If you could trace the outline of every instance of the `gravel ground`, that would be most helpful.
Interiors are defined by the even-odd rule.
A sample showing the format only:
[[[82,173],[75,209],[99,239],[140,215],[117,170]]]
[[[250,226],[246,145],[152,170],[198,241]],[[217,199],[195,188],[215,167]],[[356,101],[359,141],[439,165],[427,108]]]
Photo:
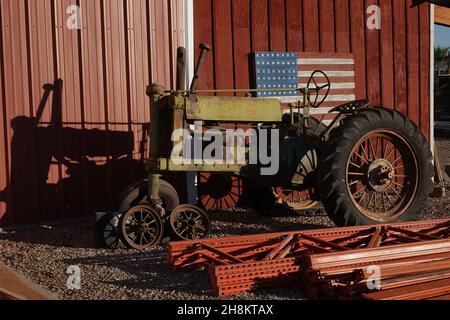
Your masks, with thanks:
[[[93,249],[93,227],[90,219],[61,224],[17,228],[0,234],[0,261],[52,292],[62,299],[78,300],[95,299],[101,300],[180,299],[188,300],[213,299],[208,290],[209,286],[207,273],[199,271],[176,273],[171,271],[167,262],[165,248],[160,248],[142,253],[126,250],[105,250]],[[307,229],[333,227],[332,223],[323,213],[312,216],[300,215],[293,217],[266,218],[248,211],[211,212],[211,218],[214,222],[213,236],[239,235],[299,229]],[[450,194],[442,199],[431,199],[430,204],[423,214],[423,219],[450,218]],[[264,300],[289,299],[304,299],[301,294],[293,291],[277,290],[235,297],[234,299]],[[80,266],[82,281],[80,290],[68,290],[66,286],[67,277],[66,270],[71,265]],[[450,172],[450,140],[440,139],[438,143],[442,164]]]

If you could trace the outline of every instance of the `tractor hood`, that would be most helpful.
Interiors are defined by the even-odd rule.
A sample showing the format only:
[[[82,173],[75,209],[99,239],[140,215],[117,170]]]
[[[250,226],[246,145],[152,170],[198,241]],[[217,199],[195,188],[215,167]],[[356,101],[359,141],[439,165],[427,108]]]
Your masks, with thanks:
[[[231,97],[198,96],[192,95],[186,99],[186,112],[187,120],[194,121],[227,122],[244,122],[265,123],[282,122],[282,103],[277,99],[266,99]]]

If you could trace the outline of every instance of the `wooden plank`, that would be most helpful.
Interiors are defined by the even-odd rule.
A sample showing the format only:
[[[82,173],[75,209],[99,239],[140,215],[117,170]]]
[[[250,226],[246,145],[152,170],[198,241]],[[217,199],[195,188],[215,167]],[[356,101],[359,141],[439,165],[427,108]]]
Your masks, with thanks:
[[[303,0],[303,10],[304,32],[304,40],[305,44],[304,47],[306,52],[320,52],[320,34],[318,4],[318,0]]]
[[[6,225],[7,214],[9,198],[8,183],[9,185],[9,177],[8,140],[7,130],[8,126],[6,122],[6,105],[4,89],[5,85],[3,52],[1,49],[0,54],[0,226]],[[4,28],[2,14],[2,3],[0,3],[0,43],[3,43],[3,37],[2,32]]]
[[[381,71],[381,104],[385,107],[393,109],[395,104],[394,89],[394,77],[393,46],[393,33],[392,0],[385,0],[380,2],[382,23],[380,47]]]
[[[419,30],[420,44],[420,78],[419,76],[420,85],[419,97],[420,103],[420,126],[426,137],[430,138],[430,112],[431,114],[430,95],[430,6],[427,4],[422,4],[419,8],[419,24],[420,32]]]
[[[418,125],[420,125],[420,99],[419,94],[420,88],[419,73],[420,69],[419,62],[419,10],[418,6],[413,8],[407,8],[407,70],[408,74],[407,79],[408,103],[408,117]]]
[[[354,57],[355,56],[351,53],[347,52],[338,53],[334,53],[330,54],[331,53],[311,52],[298,52],[298,57],[301,59],[353,59]]]
[[[213,49],[215,69],[215,85],[217,89],[234,89],[233,70],[234,66],[233,55],[232,22],[231,11],[231,4],[230,0],[217,0],[213,2],[214,45]],[[223,95],[234,95],[231,93],[226,93]]]
[[[350,46],[351,42],[350,35],[350,28],[349,5],[349,0],[335,0],[335,17],[336,31],[335,29],[336,35],[336,52],[350,52]]]
[[[234,71],[235,87],[238,89],[250,88],[249,58],[249,54],[251,51],[251,45],[250,4],[250,0],[235,0],[233,3],[233,30],[234,38],[233,36],[234,59]],[[237,95],[244,95],[242,92]]]
[[[447,8],[439,6],[435,6],[435,22],[438,24],[449,26],[450,26],[450,8]]]
[[[196,57],[197,58],[199,54],[199,46],[201,42],[207,43],[213,45],[213,39],[212,12],[212,4],[211,0],[195,0],[194,3],[194,11],[196,16],[201,17],[201,20],[196,20],[194,31],[194,38]],[[214,54],[210,53],[206,56],[201,75],[198,81],[198,89],[214,89],[214,68],[213,55]]]
[[[367,97],[366,68],[366,56],[365,33],[366,27],[364,1],[350,1],[351,23],[351,45],[355,60],[355,71],[356,95],[357,99],[364,99]]]
[[[43,87],[46,84],[51,84],[55,81],[56,68],[56,62],[54,58],[54,51],[55,45],[52,35],[53,28],[52,23],[52,15],[51,4],[47,2],[41,4],[32,1],[28,2],[29,30],[29,53],[30,69],[31,109],[30,113],[35,116],[44,92]],[[48,172],[43,172],[46,168],[42,161],[42,154],[46,152],[39,147],[38,135],[34,133],[34,137],[30,139],[31,158],[29,162],[30,171],[29,182],[32,187],[29,197],[33,202],[34,212],[38,220],[46,218],[45,213],[40,204],[42,195],[48,174]],[[48,102],[40,121],[50,121],[51,117],[51,109]],[[53,142],[46,141],[47,146]]]
[[[335,35],[336,37],[335,28],[335,22],[334,1],[319,1],[320,30],[320,48],[321,52],[335,52],[336,50]]]
[[[287,51],[293,52],[297,52],[304,51],[303,32],[303,23],[302,16],[303,12],[302,1],[296,0],[286,0],[286,17],[287,39]]]
[[[269,31],[268,4],[267,0],[252,0],[251,3],[252,25],[252,51],[256,52],[260,52],[269,51]]]
[[[53,300],[57,300],[57,298],[49,292],[40,287],[34,283],[15,272],[2,264],[0,264],[0,301],[3,298],[10,300],[25,300],[32,301]]]
[[[23,223],[27,220],[37,222],[38,214],[34,207],[33,184],[30,184],[30,179],[33,175],[32,168],[29,164],[29,159],[33,159],[30,146],[35,138],[31,131],[27,129],[24,121],[16,122],[13,128],[12,121],[20,116],[24,120],[32,115],[32,97],[30,83],[31,76],[29,59],[30,55],[28,39],[29,23],[26,13],[26,3],[12,0],[2,1],[2,12],[3,64],[5,94],[4,98],[5,104],[5,130],[2,134],[6,135],[6,156],[10,161],[10,180],[8,193],[8,223]]]
[[[372,105],[381,105],[380,93],[381,89],[380,74],[380,48],[379,44],[380,38],[380,30],[376,29],[370,29],[366,27],[365,29],[366,31],[366,59],[367,73],[366,77],[367,85],[367,96],[371,101]],[[379,5],[378,0],[365,0],[365,8],[368,8],[373,5],[377,6]],[[366,21],[368,18],[370,16],[366,13]]]
[[[172,82],[171,67],[171,57],[169,48],[170,42],[169,31],[170,29],[168,21],[168,1],[149,1],[149,13],[151,24],[151,52],[150,56],[151,60],[151,76],[152,82],[159,83],[167,88],[171,88]],[[107,21],[113,22],[117,25],[123,24],[124,21],[107,19]],[[111,0],[109,1],[105,1],[105,6],[110,7],[115,0]],[[115,26],[109,26],[109,28],[114,27]],[[209,16],[212,13],[208,13]]]
[[[405,56],[407,52],[407,48],[406,44],[407,40],[406,29],[406,6],[405,1],[393,1],[393,15],[394,23],[393,27],[394,33],[394,66],[395,82],[394,86],[395,98],[395,108],[402,113],[407,114],[407,68]]]
[[[438,280],[426,282],[425,283],[407,286],[402,287],[363,295],[363,298],[367,300],[387,300],[391,301],[396,300],[422,300],[450,294],[450,279],[438,279]]]
[[[278,52],[282,52],[286,51],[286,28],[285,5],[285,0],[269,0],[269,24],[270,28],[269,32],[270,36],[270,51]]]

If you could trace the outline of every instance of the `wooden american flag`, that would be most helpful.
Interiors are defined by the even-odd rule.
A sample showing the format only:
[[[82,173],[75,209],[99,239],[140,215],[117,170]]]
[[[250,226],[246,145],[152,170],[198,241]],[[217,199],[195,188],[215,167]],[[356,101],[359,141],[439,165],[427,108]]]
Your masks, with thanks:
[[[316,115],[320,115],[327,114],[331,109],[344,103],[352,101],[356,99],[355,92],[355,62],[353,54],[331,53],[296,53],[297,68],[297,82],[298,88],[307,86],[308,81],[312,73],[317,70],[325,72],[329,78],[331,83],[331,87],[329,95],[324,103],[317,109],[311,109],[311,114]],[[302,101],[302,97],[297,95],[272,95],[268,98],[277,98],[282,101],[287,113],[291,103],[297,104]],[[291,83],[292,79],[288,80],[280,79],[277,86],[283,88],[287,84]],[[325,84],[325,81],[321,82],[320,73],[316,79],[319,85]],[[323,96],[319,96],[319,102]],[[334,116],[330,115],[326,120]],[[323,81],[326,78],[322,77]]]

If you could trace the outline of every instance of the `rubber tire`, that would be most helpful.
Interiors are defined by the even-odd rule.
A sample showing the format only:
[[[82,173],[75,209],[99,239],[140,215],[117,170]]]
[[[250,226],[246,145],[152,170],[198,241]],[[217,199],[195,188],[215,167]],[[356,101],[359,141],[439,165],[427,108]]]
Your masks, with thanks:
[[[164,218],[161,218],[156,211],[152,209],[145,205],[138,205],[131,208],[130,209],[151,209],[153,212],[153,214],[159,225],[160,229],[159,228],[159,233],[157,238],[155,238],[154,243],[145,248],[134,248],[127,243],[126,235],[123,232],[123,226],[125,222],[125,217],[128,212],[123,213],[120,218],[119,221],[118,230],[119,228],[120,237],[122,242],[127,248],[137,250],[148,250],[153,249],[157,246],[161,245],[164,237],[165,229],[165,225]]]
[[[119,212],[124,213],[136,205],[143,204],[147,202],[148,188],[148,180],[142,180],[130,186],[125,190],[120,198],[119,204],[118,208]],[[167,213],[172,212],[180,203],[179,197],[177,192],[175,188],[169,183],[163,180],[160,180],[159,194],[164,204],[163,206]]]
[[[416,125],[402,113],[381,107],[370,109],[363,109],[356,114],[345,118],[340,126],[332,131],[328,142],[324,144],[322,152],[323,157],[319,168],[320,174],[320,184],[319,189],[326,212],[336,225],[340,227],[379,224],[380,222],[372,220],[362,214],[356,207],[351,200],[347,190],[345,174],[348,157],[357,142],[365,135],[376,129],[387,129],[401,135],[408,142],[418,158],[420,175],[417,195],[406,212],[395,221],[413,221],[419,219],[428,200],[428,196],[432,190],[434,170],[432,160],[433,159],[428,142]]]
[[[107,213],[97,222],[96,227],[96,240],[97,248],[104,249],[117,249],[126,247],[123,244],[118,230],[118,223],[120,219],[120,214],[110,212],[112,213]],[[116,230],[115,231],[119,240],[116,246],[113,246],[107,243],[104,237],[105,229],[110,223],[115,218],[117,225],[114,226]]]
[[[281,203],[275,194],[272,187],[255,187],[249,181],[244,184],[244,194],[245,204],[250,206],[259,214],[266,217],[294,216],[297,212],[287,204]],[[328,128],[316,118],[311,117],[310,120],[311,130],[318,135],[320,135]],[[298,126],[300,126],[303,119],[303,115],[296,113],[294,116]],[[290,115],[284,114],[284,120],[286,123],[290,123]]]

